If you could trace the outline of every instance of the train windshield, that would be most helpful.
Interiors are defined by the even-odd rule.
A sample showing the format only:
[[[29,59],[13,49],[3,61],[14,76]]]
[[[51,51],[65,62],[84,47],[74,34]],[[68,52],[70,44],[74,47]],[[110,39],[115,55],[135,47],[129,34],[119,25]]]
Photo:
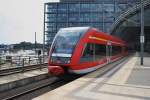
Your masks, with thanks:
[[[68,30],[62,29],[57,33],[57,35],[54,41],[54,46],[52,56],[56,56],[56,53],[58,57],[60,53],[61,56],[62,54],[66,54],[67,57],[67,54],[73,54],[72,53],[78,41],[85,32],[87,30],[70,30],[72,29]],[[72,55],[68,56],[70,57]]]

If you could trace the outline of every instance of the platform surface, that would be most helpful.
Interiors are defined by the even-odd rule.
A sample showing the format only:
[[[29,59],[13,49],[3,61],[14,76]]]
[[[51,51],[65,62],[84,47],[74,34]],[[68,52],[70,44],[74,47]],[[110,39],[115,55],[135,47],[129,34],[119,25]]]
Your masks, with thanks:
[[[137,52],[135,55],[129,58],[130,59],[126,61],[122,63],[121,63],[117,66],[108,72],[103,75],[99,75],[100,71],[101,70],[98,70],[92,73],[85,76],[54,90],[44,94],[40,96],[33,99],[34,100],[113,100],[150,100],[150,56],[144,57],[144,64],[142,67],[140,64],[140,60],[139,55]]]
[[[0,76],[0,85],[3,84],[15,81],[27,78],[37,76],[42,74],[46,74],[48,72],[47,68],[42,68],[41,70],[39,69],[29,71],[18,73],[13,74],[5,76]]]

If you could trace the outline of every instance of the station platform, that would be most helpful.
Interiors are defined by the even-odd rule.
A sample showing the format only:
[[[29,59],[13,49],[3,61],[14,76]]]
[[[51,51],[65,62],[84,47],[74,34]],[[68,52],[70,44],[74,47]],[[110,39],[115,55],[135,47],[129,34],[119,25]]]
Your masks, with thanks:
[[[42,95],[33,99],[34,100],[112,100],[110,99],[117,100],[150,100],[150,56],[148,56],[144,57],[144,64],[142,67],[140,64],[140,58],[138,53],[137,53],[132,56],[128,58],[128,59],[117,65],[117,66],[103,74],[100,74],[102,70],[101,69],[77,79],[74,81],[58,88]]]
[[[21,86],[31,83],[35,81],[41,80],[42,79],[49,76],[47,76],[48,71],[47,68],[41,68],[43,69],[38,69],[29,71],[23,72],[12,74],[5,76],[0,76],[0,94],[4,91],[10,90],[18,87]]]
[[[29,71],[22,73],[18,73],[10,75],[5,76],[1,76],[0,79],[0,84],[3,84],[15,81],[30,77],[32,77],[47,73],[47,71],[48,73],[47,68],[43,68],[43,69],[40,70],[40,69]]]

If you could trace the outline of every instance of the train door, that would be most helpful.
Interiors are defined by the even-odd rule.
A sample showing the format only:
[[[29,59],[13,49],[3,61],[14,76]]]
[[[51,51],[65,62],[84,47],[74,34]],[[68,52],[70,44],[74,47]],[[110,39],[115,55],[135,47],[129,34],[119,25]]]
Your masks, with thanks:
[[[110,43],[109,48],[109,60],[111,63],[112,51],[112,45]]]
[[[107,63],[109,63],[109,45],[106,45],[106,53]]]
[[[110,61],[111,63],[111,54],[112,50],[111,41],[108,41],[106,47],[106,54],[108,64]]]

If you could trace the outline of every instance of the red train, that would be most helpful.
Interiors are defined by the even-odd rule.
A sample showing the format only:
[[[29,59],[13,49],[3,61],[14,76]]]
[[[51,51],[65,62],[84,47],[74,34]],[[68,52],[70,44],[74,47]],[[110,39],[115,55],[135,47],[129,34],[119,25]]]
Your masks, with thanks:
[[[82,74],[90,72],[95,70],[111,62],[115,61],[124,56],[127,54],[126,47],[127,47],[126,43],[122,40],[116,37],[111,36],[105,33],[101,32],[94,28],[86,27],[71,27],[69,28],[64,28],[60,29],[58,33],[56,35],[53,42],[49,53],[48,68],[49,73],[53,74],[54,75],[60,75],[66,72],[78,74]]]

